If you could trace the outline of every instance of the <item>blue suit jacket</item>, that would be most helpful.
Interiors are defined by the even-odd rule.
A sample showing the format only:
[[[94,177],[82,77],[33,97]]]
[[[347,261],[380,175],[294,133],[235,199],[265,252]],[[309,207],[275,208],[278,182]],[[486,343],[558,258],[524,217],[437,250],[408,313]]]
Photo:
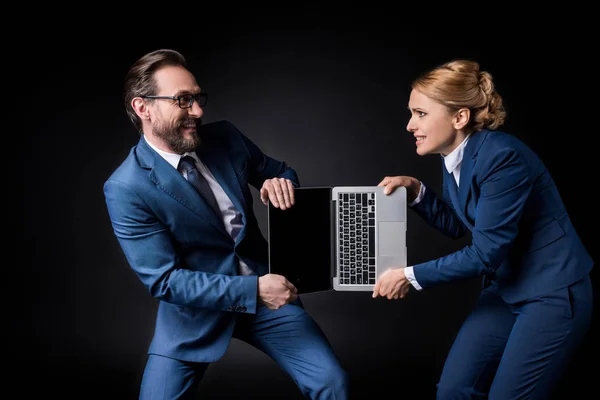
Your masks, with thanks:
[[[180,173],[151,148],[143,138],[133,147],[128,156],[104,184],[104,191],[107,207],[115,234],[131,267],[152,296],[159,300],[155,331],[149,352],[188,361],[209,362],[216,360],[223,355],[230,341],[234,327],[236,313],[255,313],[257,305],[257,276],[238,276],[238,260],[241,259],[260,276],[268,272],[268,249],[254,215],[249,184],[259,189],[267,178],[286,177],[299,186],[297,174],[283,162],[268,157],[230,123],[222,121],[203,125],[199,131],[202,141],[197,154],[211,171],[235,206],[242,214],[243,228],[235,242],[226,231],[222,222],[203,199]]]
[[[576,282],[590,272],[594,263],[575,230],[549,172],[535,153],[515,137],[504,132],[484,130],[472,135],[465,148],[458,190],[454,179],[443,166],[443,200],[439,199],[431,190],[427,190],[423,200],[414,206],[414,210],[432,226],[454,238],[462,237],[470,229],[472,236],[472,244],[452,254],[414,266],[415,279],[425,288],[462,278],[484,276],[485,286],[492,285],[507,302],[512,303],[533,298]]]

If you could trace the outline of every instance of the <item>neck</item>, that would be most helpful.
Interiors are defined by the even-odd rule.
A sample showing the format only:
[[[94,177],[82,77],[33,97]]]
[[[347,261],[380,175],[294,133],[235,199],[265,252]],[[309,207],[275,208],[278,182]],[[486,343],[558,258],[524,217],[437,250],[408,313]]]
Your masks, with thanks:
[[[153,133],[151,130],[144,129],[143,128],[142,133],[146,141],[162,151],[173,154],[179,154],[171,149],[164,141],[155,135]]]
[[[462,130],[458,131],[452,143],[448,149],[444,152],[440,153],[444,156],[446,156],[456,149],[469,135],[469,133],[465,131]]]

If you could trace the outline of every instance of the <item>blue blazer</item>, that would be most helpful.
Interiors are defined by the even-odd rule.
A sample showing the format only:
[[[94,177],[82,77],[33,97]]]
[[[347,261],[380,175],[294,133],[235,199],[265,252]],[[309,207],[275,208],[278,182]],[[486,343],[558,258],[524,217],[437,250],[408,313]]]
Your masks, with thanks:
[[[412,208],[431,225],[451,237],[458,238],[471,231],[472,244],[452,254],[414,266],[415,277],[423,289],[458,279],[483,276],[484,286],[492,285],[506,302],[512,303],[533,298],[574,283],[591,271],[593,262],[573,226],[557,189],[546,167],[534,152],[514,136],[498,131],[482,130],[472,135],[465,148],[461,169],[459,187],[443,165],[443,195],[441,199],[428,189],[423,200]]]
[[[229,122],[222,121],[203,125],[200,129],[201,142],[197,154],[210,170],[242,216],[243,228],[235,242],[228,234],[222,222],[210,207],[182,175],[150,147],[143,137],[131,150],[128,156],[104,184],[104,194],[113,229],[130,266],[153,297],[159,300],[154,336],[148,352],[183,360],[201,362],[211,362],[220,358],[226,350],[232,336],[236,313],[255,313],[257,305],[257,277],[268,273],[268,248],[253,212],[252,197],[249,184],[260,190],[265,179],[277,177],[288,178],[298,187],[299,183],[296,172],[284,163],[267,156]],[[238,276],[238,262],[241,258],[258,276]]]

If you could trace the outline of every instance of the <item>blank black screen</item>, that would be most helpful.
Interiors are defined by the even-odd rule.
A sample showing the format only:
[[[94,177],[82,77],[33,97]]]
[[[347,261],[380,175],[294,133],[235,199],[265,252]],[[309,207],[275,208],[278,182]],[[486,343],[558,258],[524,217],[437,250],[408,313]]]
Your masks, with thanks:
[[[269,245],[270,268],[272,273],[283,275],[297,287],[299,294],[328,290],[332,289],[332,226],[331,222],[332,204],[331,197],[332,189],[328,187],[316,188],[295,188],[295,205],[285,211],[274,207],[270,202],[268,213]]]

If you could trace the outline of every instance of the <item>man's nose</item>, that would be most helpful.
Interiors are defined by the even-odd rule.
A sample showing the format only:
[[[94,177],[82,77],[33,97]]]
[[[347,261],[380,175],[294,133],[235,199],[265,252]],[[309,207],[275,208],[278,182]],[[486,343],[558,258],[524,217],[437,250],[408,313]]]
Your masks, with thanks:
[[[193,106],[188,109],[188,114],[193,117],[199,118],[203,116],[204,112],[202,108],[198,103],[197,101],[194,101],[192,105]]]

